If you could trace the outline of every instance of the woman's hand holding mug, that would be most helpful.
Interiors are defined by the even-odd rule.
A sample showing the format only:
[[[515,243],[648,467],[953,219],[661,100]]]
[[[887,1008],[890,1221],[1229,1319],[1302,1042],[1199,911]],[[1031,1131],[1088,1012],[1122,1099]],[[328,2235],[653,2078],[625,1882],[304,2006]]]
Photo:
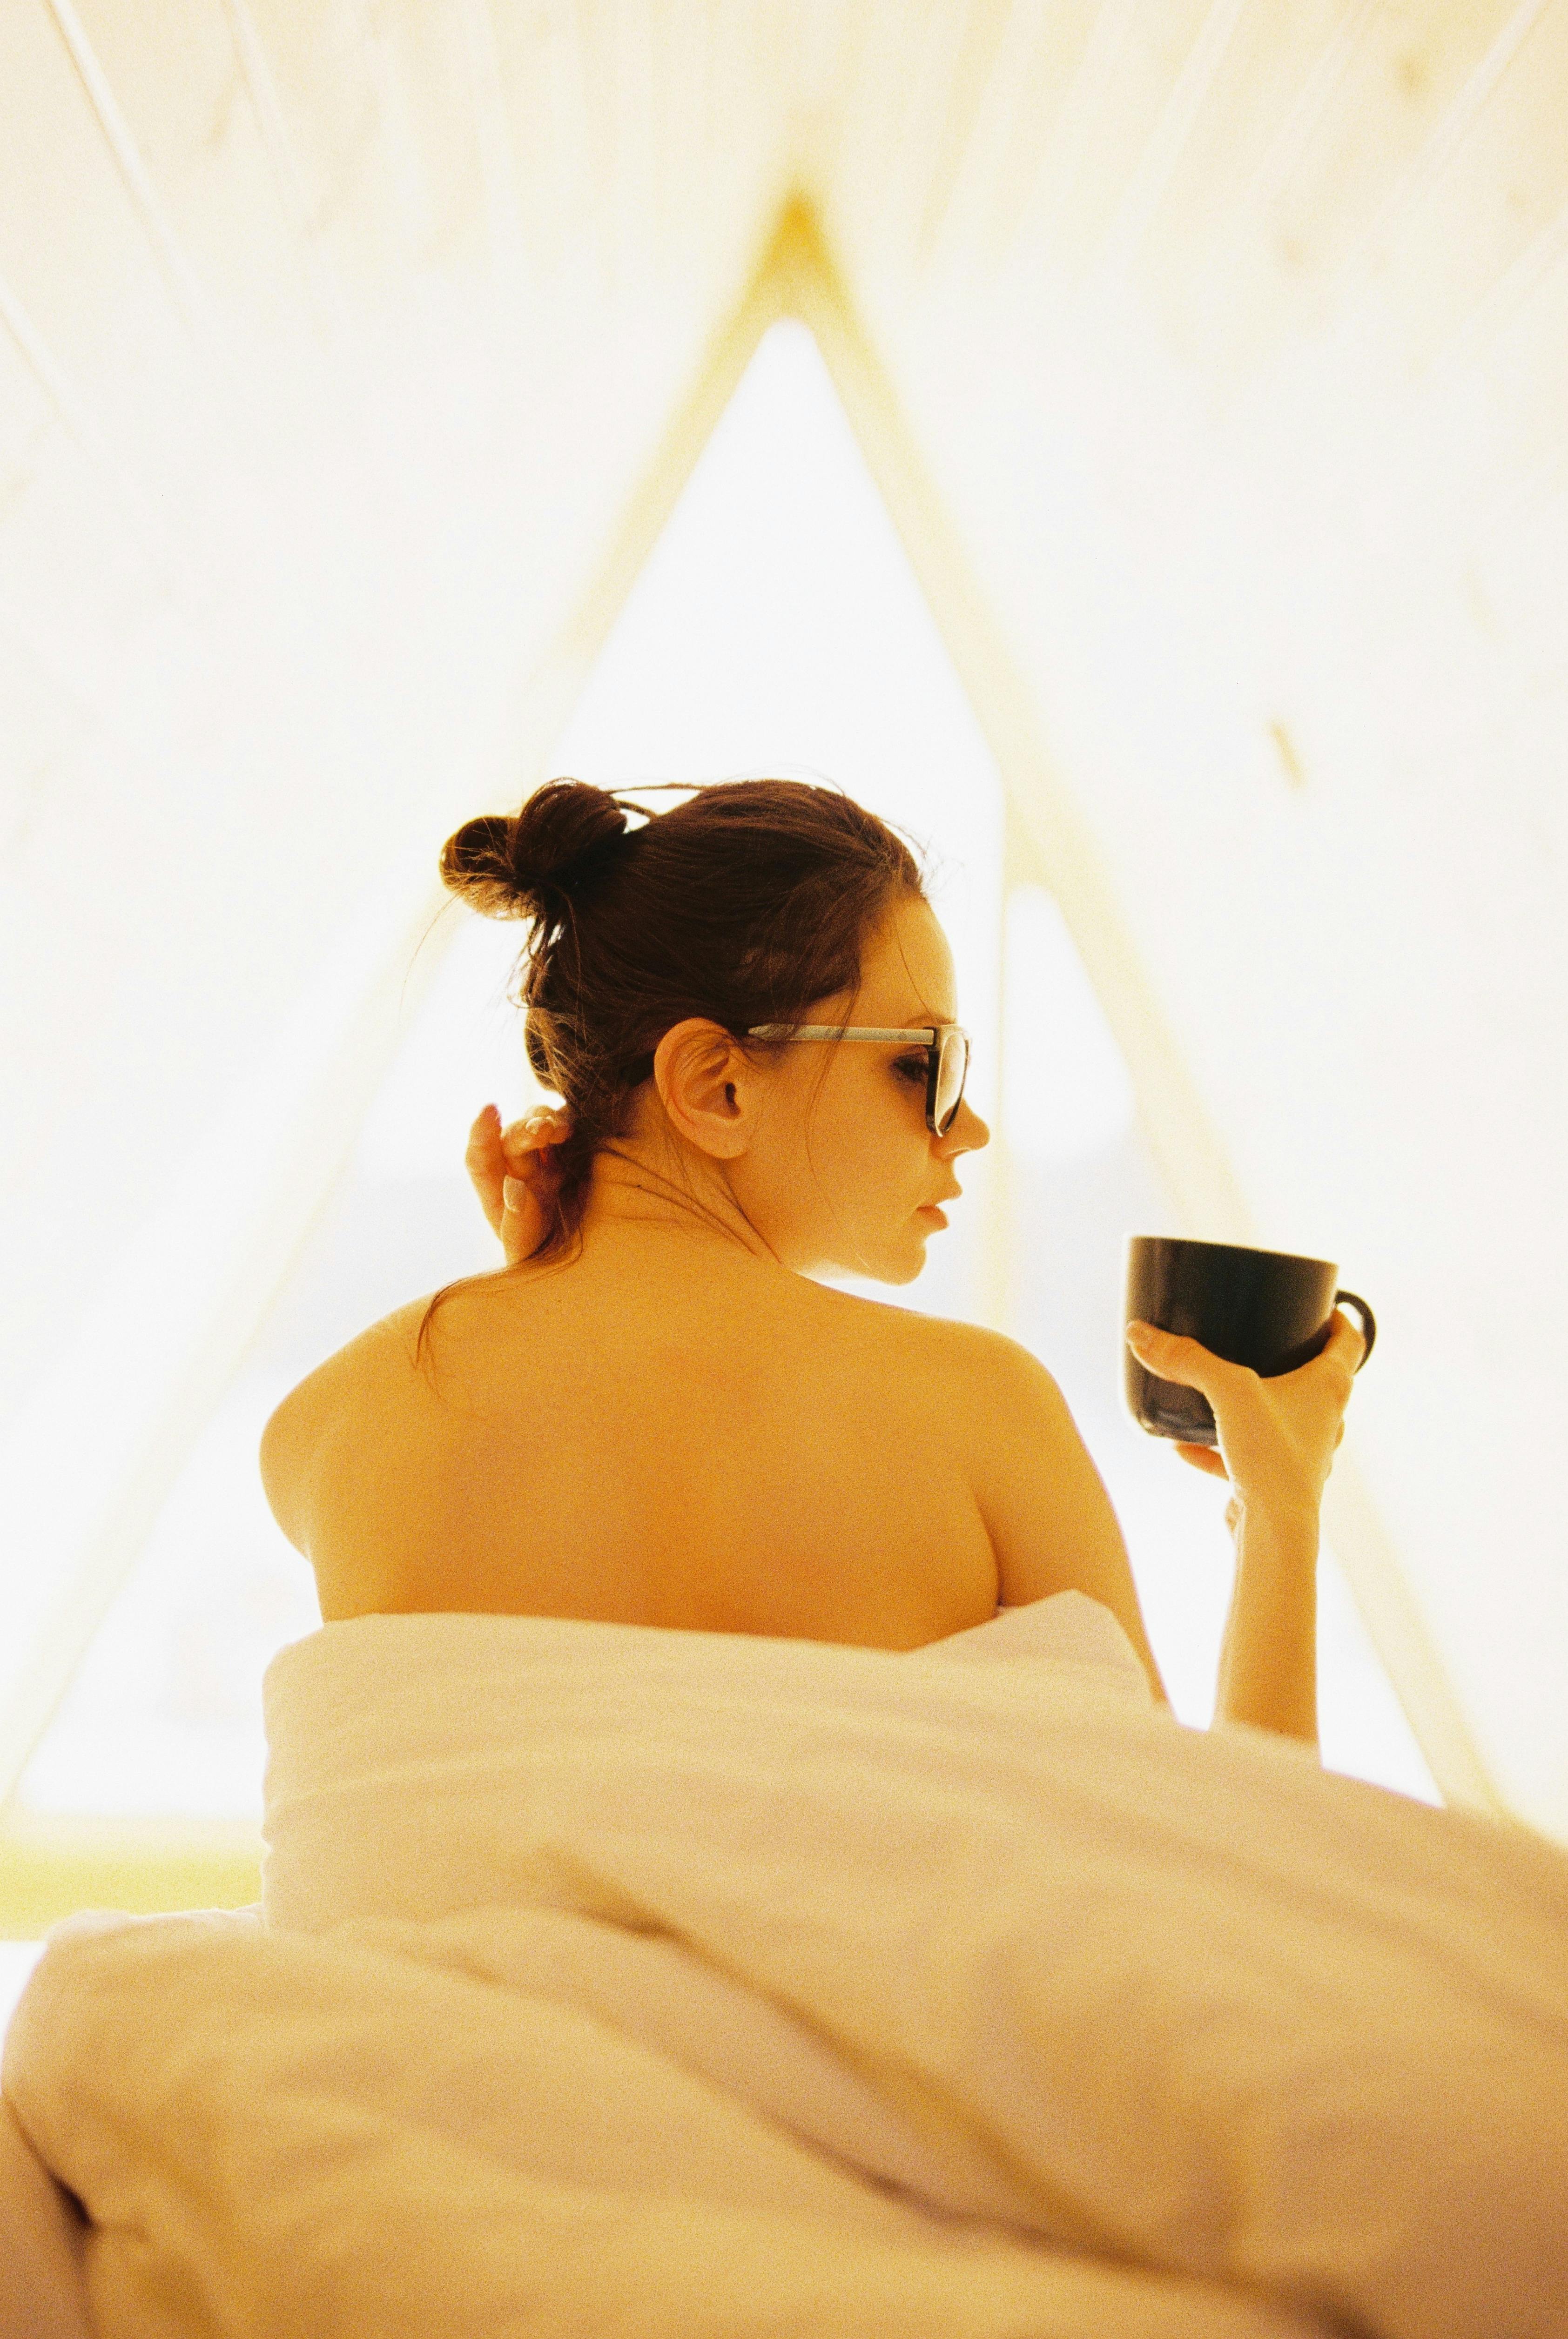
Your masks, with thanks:
[[[1328,1341],[1318,1356],[1292,1372],[1268,1377],[1217,1356],[1196,1340],[1140,1323],[1128,1326],[1127,1339],[1138,1361],[1160,1378],[1196,1389],[1208,1401],[1218,1429],[1218,1448],[1179,1443],[1176,1450],[1192,1466],[1229,1479],[1234,1491],[1226,1521],[1234,1529],[1247,1510],[1280,1518],[1317,1518],[1335,1452],[1343,1437],[1345,1412],[1366,1345],[1363,1335],[1344,1313],[1336,1308]]]
[[[520,1264],[531,1255],[546,1232],[556,1175],[551,1149],[571,1132],[571,1117],[562,1110],[540,1106],[503,1128],[498,1108],[487,1104],[472,1125],[464,1160],[488,1223],[500,1239],[508,1267]]]

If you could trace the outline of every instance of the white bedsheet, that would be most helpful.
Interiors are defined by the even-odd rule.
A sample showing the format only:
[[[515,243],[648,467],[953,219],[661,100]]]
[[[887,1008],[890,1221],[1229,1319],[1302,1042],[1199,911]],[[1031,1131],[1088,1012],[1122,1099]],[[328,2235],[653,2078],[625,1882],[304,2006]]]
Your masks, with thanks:
[[[1071,1594],[912,1655],[518,1617],[368,1618],[328,1627],[284,1651],[271,1668],[264,1910],[174,1920],[79,1919],[53,1937],[6,2041],[5,2089],[41,2156],[89,2209],[88,2288],[100,2334],[892,2334],[1267,2339],[1339,2330],[1423,2339],[1568,2332],[1568,1857],[1531,1833],[1323,1772],[1304,1752],[1255,1732],[1191,1732],[1157,1708],[1115,1620]]]

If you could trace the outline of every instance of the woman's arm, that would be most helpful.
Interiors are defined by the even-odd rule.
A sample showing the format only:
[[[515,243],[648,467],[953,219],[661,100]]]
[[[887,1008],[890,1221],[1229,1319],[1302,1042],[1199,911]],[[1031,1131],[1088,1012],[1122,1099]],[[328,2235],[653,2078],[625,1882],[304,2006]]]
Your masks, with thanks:
[[[1274,1518],[1252,1514],[1232,1522],[1238,1564],[1222,1645],[1215,1712],[1216,1722],[1247,1722],[1302,1742],[1317,1751],[1316,1572],[1319,1534],[1316,1516]]]
[[[1144,1326],[1129,1327],[1128,1340],[1140,1362],[1161,1377],[1200,1390],[1216,1416],[1218,1447],[1178,1446],[1185,1461],[1232,1482],[1233,1495],[1225,1514],[1236,1545],[1237,1569],[1221,1653],[1215,1719],[1267,1728],[1317,1749],[1316,1577],[1321,1498],[1344,1428],[1344,1416],[1364,1347],[1363,1336],[1336,1310],[1321,1356],[1294,1373],[1267,1378],[1214,1356],[1195,1341]]]

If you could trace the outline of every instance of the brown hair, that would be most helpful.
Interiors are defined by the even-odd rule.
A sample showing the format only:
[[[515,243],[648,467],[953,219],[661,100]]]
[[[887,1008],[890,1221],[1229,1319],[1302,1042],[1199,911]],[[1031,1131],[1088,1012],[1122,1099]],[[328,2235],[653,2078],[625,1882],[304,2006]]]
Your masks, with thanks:
[[[753,1024],[799,1024],[809,1004],[858,985],[863,942],[899,892],[924,899],[924,873],[899,834],[839,789],[765,777],[703,785],[662,814],[574,778],[543,784],[514,816],[485,815],[467,822],[444,844],[439,867],[445,884],[483,914],[531,922],[517,977],[529,1064],[542,1083],[562,1098],[574,1126],[556,1150],[553,1217],[530,1260],[557,1258],[581,1228],[596,1156],[628,1132],[636,1091],[652,1077],[654,1052],[666,1031],[686,1018],[710,1019],[757,1054],[784,1043],[746,1038]],[[435,1294],[420,1325],[420,1344],[439,1303],[459,1282]]]

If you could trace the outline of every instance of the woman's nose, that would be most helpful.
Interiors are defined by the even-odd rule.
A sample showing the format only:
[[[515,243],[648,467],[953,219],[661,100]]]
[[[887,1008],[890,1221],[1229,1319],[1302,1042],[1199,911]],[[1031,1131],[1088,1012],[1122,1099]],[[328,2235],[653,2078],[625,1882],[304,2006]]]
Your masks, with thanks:
[[[948,1132],[938,1143],[937,1150],[942,1159],[949,1159],[970,1150],[980,1150],[990,1142],[991,1133],[989,1126],[970,1105],[967,1099],[962,1101]]]

